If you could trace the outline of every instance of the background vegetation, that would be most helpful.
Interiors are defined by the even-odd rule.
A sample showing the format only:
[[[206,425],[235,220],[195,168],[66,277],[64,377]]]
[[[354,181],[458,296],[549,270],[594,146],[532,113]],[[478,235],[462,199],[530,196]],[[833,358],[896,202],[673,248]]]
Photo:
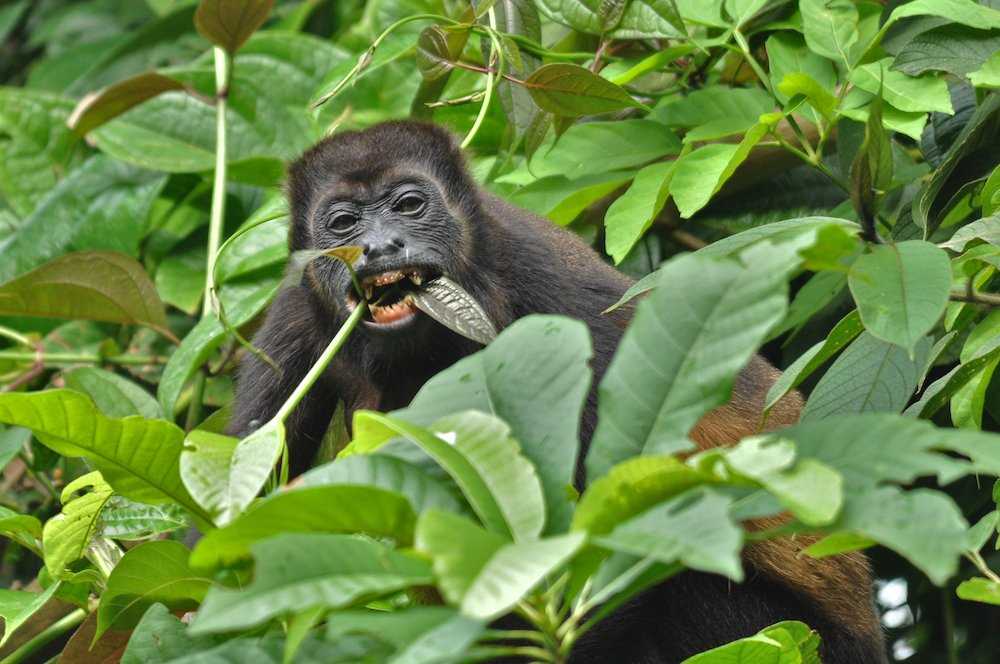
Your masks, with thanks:
[[[754,538],[818,533],[810,556],[872,546],[881,615],[896,661],[992,663],[1000,646],[994,479],[1000,464],[1000,381],[993,378],[1000,359],[1000,9],[995,0],[603,0],[377,0],[359,1],[5,0],[0,3],[0,487],[2,661],[181,661],[464,661],[517,653],[528,660],[558,662],[593,620],[646,585],[689,567],[740,578],[741,519],[787,511],[791,522]],[[434,379],[408,409],[389,415],[359,413],[347,451],[342,418],[334,420],[319,466],[297,487],[282,489],[282,415],[242,442],[223,435],[235,363],[259,315],[283,282],[287,214],[280,190],[285,163],[326,133],[408,116],[442,122],[464,138],[477,179],[502,196],[578,233],[649,291],[601,388],[601,420],[587,464],[591,482],[582,496],[569,495],[579,414],[589,381],[590,342],[581,324],[552,317],[525,318],[480,353]],[[734,373],[758,350],[787,371],[768,401],[797,386],[809,395],[802,425],[721,451],[677,459],[698,416],[726,400]],[[740,644],[690,661],[814,662],[817,637],[801,624],[784,623]],[[517,632],[490,631],[488,621],[514,610],[531,628]],[[181,539],[191,524],[207,533],[192,553]],[[174,616],[199,609],[190,628]]]

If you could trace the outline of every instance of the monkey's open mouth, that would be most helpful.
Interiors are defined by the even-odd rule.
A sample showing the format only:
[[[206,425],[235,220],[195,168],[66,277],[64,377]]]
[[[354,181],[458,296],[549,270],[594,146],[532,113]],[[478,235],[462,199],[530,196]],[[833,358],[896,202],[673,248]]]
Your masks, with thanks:
[[[412,299],[411,294],[419,290],[425,282],[439,275],[429,275],[425,270],[417,268],[407,268],[403,270],[395,270],[365,277],[360,280],[365,299],[369,304],[370,322],[380,326],[390,326],[395,327],[404,323],[415,316],[418,310]],[[352,309],[357,305],[357,298],[352,289],[348,294],[348,305]]]

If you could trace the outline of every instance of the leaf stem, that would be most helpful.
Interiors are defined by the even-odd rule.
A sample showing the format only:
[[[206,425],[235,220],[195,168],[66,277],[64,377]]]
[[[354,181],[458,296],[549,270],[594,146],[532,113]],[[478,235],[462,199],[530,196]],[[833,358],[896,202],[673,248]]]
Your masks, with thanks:
[[[157,364],[165,364],[168,359],[164,357],[145,355],[124,355],[102,356],[96,353],[75,353],[69,352],[55,353],[43,352],[39,354],[33,351],[22,351],[0,350],[0,360],[8,360],[18,362],[38,360],[47,365],[59,365],[84,363],[97,364],[104,362],[126,366],[131,366]]]
[[[464,149],[470,144],[479,130],[490,106],[497,73],[502,73],[503,61],[502,53],[496,33],[496,22],[494,9],[491,7],[488,11],[488,18],[491,26],[488,34],[491,44],[490,48],[484,97],[478,114],[471,128],[462,142],[460,147]],[[494,72],[494,62],[495,66],[496,72]]]
[[[231,56],[222,48],[214,47],[216,86],[216,128],[215,167],[210,216],[205,289],[202,313],[203,318],[215,313],[215,266],[217,254],[220,248],[224,222],[227,172],[227,128],[226,113],[232,70]]]
[[[0,325],[0,337],[7,338],[19,345],[30,347],[34,345],[30,339],[17,331],[7,327]]]
[[[325,370],[360,321],[367,310],[367,303],[361,300],[351,314],[303,379],[282,406],[272,420],[284,422],[288,416],[298,405]]]
[[[77,609],[47,627],[41,632],[32,638],[4,659],[0,660],[0,664],[17,664],[29,660],[30,656],[49,643],[82,623],[88,614],[82,609]]]

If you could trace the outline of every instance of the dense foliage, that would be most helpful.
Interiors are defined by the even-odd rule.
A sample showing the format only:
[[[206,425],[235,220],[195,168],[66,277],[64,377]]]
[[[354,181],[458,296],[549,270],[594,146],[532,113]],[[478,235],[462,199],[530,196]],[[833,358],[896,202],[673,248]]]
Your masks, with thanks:
[[[689,567],[740,580],[745,518],[788,513],[788,523],[751,539],[811,534],[813,557],[870,547],[880,579],[878,597],[895,659],[925,662],[993,662],[999,645],[996,478],[1000,471],[1000,333],[1000,5],[994,0],[579,0],[375,0],[348,2],[245,0],[4,0],[0,7],[0,432],[2,568],[0,657],[7,663],[62,653],[61,661],[458,662],[515,654],[532,661],[562,662],[578,636],[637,591]],[[287,211],[280,188],[286,162],[326,133],[408,116],[433,120],[456,131],[483,186],[580,234],[637,281],[638,311],[600,387],[599,424],[586,464],[590,484],[578,495],[571,487],[592,348],[583,324],[543,315],[520,320],[483,350],[434,378],[405,411],[356,414],[349,441],[342,417],[334,417],[316,469],[287,486],[282,421],[310,384],[306,382],[276,418],[243,441],[224,435],[235,365],[260,314],[280,287],[287,262]],[[727,400],[734,376],[756,351],[786,369],[767,406],[797,387],[809,396],[801,425],[745,439],[733,448],[691,455],[688,433],[702,415]],[[802,623],[784,623],[688,662],[817,662],[818,636]],[[532,628],[508,633],[489,624],[513,611]],[[192,550],[182,541],[192,525],[206,534]]]

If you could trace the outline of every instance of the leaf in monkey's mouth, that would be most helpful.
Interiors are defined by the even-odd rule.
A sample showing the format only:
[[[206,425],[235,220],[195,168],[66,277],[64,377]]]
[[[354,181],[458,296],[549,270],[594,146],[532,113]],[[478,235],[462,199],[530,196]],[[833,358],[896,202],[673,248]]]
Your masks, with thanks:
[[[456,283],[442,276],[428,283],[422,288],[409,296],[419,309],[445,326],[461,335],[485,345],[494,339],[497,333],[493,324],[477,301]]]
[[[386,272],[364,278],[361,282],[364,298],[369,304],[371,323],[380,328],[390,329],[403,327],[420,310],[444,326],[469,339],[486,344],[496,336],[496,330],[486,313],[474,298],[457,284],[448,278],[430,274],[421,269],[405,269]]]

